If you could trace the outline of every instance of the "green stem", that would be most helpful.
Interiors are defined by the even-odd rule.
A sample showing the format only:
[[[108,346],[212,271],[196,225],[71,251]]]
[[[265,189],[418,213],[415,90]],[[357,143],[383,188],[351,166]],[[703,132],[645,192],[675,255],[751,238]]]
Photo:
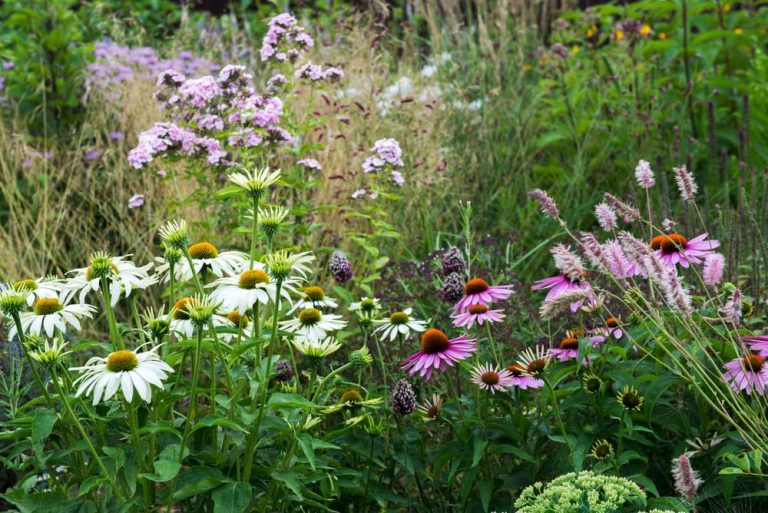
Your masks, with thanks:
[[[20,315],[14,312],[13,317],[17,331],[17,335],[21,343],[24,354],[34,378],[38,385],[49,407],[50,408],[55,410],[54,404],[49,394],[35,365],[26,348],[26,338],[22,326]]]
[[[135,301],[133,294],[128,297],[129,306],[130,308],[139,333],[141,343],[143,346],[146,342],[144,331],[142,328],[142,324],[141,320]]]
[[[253,264],[256,259],[257,244],[258,232],[258,209],[259,197],[254,195],[252,199],[252,206],[253,210],[252,221],[251,244],[250,256],[249,269],[253,269]]]
[[[124,350],[125,348],[118,329],[113,309],[111,303],[111,294],[109,288],[108,280],[106,278],[102,278],[100,283],[104,305],[108,323],[110,337],[112,342],[114,351]]]
[[[543,379],[549,391],[552,398],[553,408],[556,415],[556,419],[562,435],[567,446],[569,451],[569,458],[575,470],[575,464],[573,458],[573,449],[569,439],[561,416],[560,411],[555,392],[548,379]]]
[[[179,463],[180,465],[183,461],[185,448],[190,431],[191,426],[195,421],[198,407],[197,388],[199,376],[202,347],[202,334],[203,330],[202,326],[197,326],[197,340],[193,365],[192,388],[190,395],[190,404],[180,448]]]
[[[133,448],[137,464],[140,470],[147,472],[147,464],[146,459],[141,457],[142,452],[141,445],[136,407],[133,404],[126,401],[126,407],[128,414],[128,421],[133,443]],[[145,478],[140,478],[143,491],[144,503],[145,509],[151,509],[153,490],[149,481]]]
[[[249,482],[251,474],[255,450],[256,440],[264,412],[269,385],[272,362],[276,341],[278,328],[277,322],[280,306],[282,280],[278,279],[276,283],[275,303],[274,307],[272,323],[272,331],[270,337],[264,382],[262,384],[262,392],[258,404],[258,415],[253,429],[248,437],[245,454],[246,456],[245,465],[243,473],[243,482]]]

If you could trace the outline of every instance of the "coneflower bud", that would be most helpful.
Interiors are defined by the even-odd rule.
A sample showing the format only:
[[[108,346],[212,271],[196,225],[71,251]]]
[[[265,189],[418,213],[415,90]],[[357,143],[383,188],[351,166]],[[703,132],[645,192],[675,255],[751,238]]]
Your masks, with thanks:
[[[622,217],[622,221],[626,224],[630,224],[641,218],[640,213],[638,209],[622,201],[615,196],[609,193],[603,193],[603,199]]]
[[[345,283],[353,277],[353,271],[350,262],[345,253],[336,250],[330,257],[329,265],[329,269],[334,279],[339,283]]]
[[[705,260],[702,272],[704,284],[712,286],[718,284],[722,281],[725,261],[725,257],[719,253],[709,253],[705,259]]]
[[[441,291],[442,298],[447,302],[454,303],[463,297],[465,281],[460,273],[450,273],[443,284]]]
[[[185,251],[189,243],[189,235],[187,222],[183,220],[167,222],[159,231],[160,236],[168,247],[174,248],[180,251]]]
[[[637,165],[635,169],[635,174],[638,185],[643,188],[648,189],[652,188],[655,184],[655,179],[653,171],[651,169],[649,162],[644,160],[640,160]]]
[[[559,211],[555,202],[546,192],[540,189],[534,189],[528,193],[528,196],[537,202],[542,213],[546,216],[556,220],[559,220]]]
[[[600,203],[595,206],[595,215],[601,228],[606,231],[610,232],[617,228],[617,216],[615,211],[607,203]]]
[[[412,387],[408,381],[404,379],[400,379],[397,383],[392,393],[391,400],[392,409],[396,414],[403,415],[410,415],[415,410],[416,404],[416,395]]]
[[[692,203],[695,198],[695,194],[697,193],[698,187],[692,174],[687,169],[685,165],[674,168],[675,180],[682,199],[687,203]]]
[[[453,273],[464,273],[466,270],[466,262],[461,252],[457,247],[453,246],[446,251],[442,260],[442,269],[443,275],[447,276]]]
[[[693,470],[688,454],[684,454],[673,461],[673,466],[672,471],[675,481],[675,490],[682,496],[686,498],[690,501],[694,501],[699,487],[702,482],[699,478],[697,472]]]
[[[10,317],[17,315],[25,309],[27,305],[27,297],[29,293],[29,289],[23,286],[16,288],[7,288],[0,293],[0,311]]]
[[[365,367],[369,365],[373,362],[373,358],[370,353],[369,349],[366,347],[353,351],[350,355],[349,360],[355,367],[361,368]]]

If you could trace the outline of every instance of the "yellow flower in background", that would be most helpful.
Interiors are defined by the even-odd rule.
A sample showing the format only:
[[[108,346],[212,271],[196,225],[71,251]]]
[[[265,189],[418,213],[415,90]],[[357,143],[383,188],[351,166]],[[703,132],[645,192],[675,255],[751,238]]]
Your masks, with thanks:
[[[731,8],[731,4],[730,3],[726,3],[722,8],[725,13],[726,13],[730,12]]]
[[[592,26],[588,28],[586,32],[586,36],[587,38],[591,38],[595,36],[597,33],[597,27],[594,25],[592,25]]]
[[[522,68],[522,71],[525,73],[530,72],[532,69],[532,65],[528,64],[524,64]]]
[[[734,29],[734,34],[738,35],[742,35],[743,33],[743,29],[739,27],[738,27]]]
[[[614,38],[616,41],[620,41],[624,39],[624,34],[623,30],[616,30],[614,33]]]
[[[580,50],[580,48],[578,45],[574,45],[571,49],[571,53],[574,55],[578,54]]]
[[[660,40],[666,40],[668,36],[667,35],[665,32],[660,32],[658,36]]]
[[[645,37],[651,34],[652,33],[652,29],[649,25],[645,24],[644,23],[639,30],[639,34],[643,37]]]

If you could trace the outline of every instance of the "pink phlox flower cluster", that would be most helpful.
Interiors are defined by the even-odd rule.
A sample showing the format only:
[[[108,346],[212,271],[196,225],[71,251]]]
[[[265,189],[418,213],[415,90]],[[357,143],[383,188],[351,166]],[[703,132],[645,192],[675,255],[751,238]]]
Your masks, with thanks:
[[[272,18],[269,23],[267,32],[263,38],[260,53],[261,60],[265,62],[271,60],[282,63],[290,59],[297,59],[301,52],[314,47],[314,41],[298,23],[295,17],[288,13],[283,13]]]

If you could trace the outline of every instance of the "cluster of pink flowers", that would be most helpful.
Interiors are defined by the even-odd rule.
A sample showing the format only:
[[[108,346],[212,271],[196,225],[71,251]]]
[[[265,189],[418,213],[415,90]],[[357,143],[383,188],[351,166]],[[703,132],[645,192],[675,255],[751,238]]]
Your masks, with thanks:
[[[401,186],[404,184],[405,180],[400,171],[404,166],[402,158],[402,151],[397,140],[391,138],[387,138],[376,141],[371,151],[375,154],[366,158],[363,164],[363,171],[366,173],[378,173],[389,168],[393,180],[396,185]]]
[[[299,79],[305,79],[314,82],[321,82],[325,81],[330,82],[335,82],[340,80],[344,74],[342,70],[336,67],[328,67],[324,69],[321,65],[317,65],[310,63],[306,63],[297,69],[294,76]]]
[[[320,163],[315,159],[309,158],[305,158],[298,161],[297,160],[297,164],[309,170],[314,171],[321,171],[322,167]]]
[[[210,165],[227,165],[234,159],[236,148],[266,148],[291,140],[290,134],[280,125],[283,113],[283,102],[275,96],[262,96],[257,94],[251,85],[252,77],[242,66],[227,65],[215,77],[211,76],[189,79],[175,70],[166,70],[158,76],[156,98],[161,102],[172,122],[158,123],[151,129],[140,134],[139,145],[129,153],[129,163],[136,168],[142,168],[157,155],[168,156],[176,154],[187,156],[204,156]]]
[[[314,47],[314,40],[305,31],[303,27],[299,26],[295,17],[287,13],[283,13],[271,19],[269,23],[268,30],[262,42],[262,46],[260,51],[261,61],[267,61],[272,60],[281,63],[290,60],[294,60],[298,58],[302,52]]]
[[[203,58],[197,57],[190,51],[183,51],[173,58],[167,59],[161,59],[153,49],[148,47],[131,47],[119,45],[110,40],[104,40],[95,43],[94,55],[95,61],[87,67],[89,73],[86,79],[86,86],[89,90],[98,89],[106,91],[117,85],[137,79],[150,81],[162,71],[167,70],[173,70],[187,76],[195,76],[218,71],[221,67]]]

